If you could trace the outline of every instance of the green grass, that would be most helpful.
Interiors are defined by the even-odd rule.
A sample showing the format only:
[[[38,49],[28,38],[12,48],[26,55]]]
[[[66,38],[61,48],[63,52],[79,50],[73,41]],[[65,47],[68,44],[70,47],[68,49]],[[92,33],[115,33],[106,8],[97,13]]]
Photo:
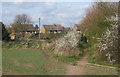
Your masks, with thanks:
[[[96,57],[92,56],[96,53],[95,52],[94,50],[96,49],[92,49],[95,47],[93,47],[95,44],[91,46],[89,46],[88,50],[89,54],[88,61],[90,63],[102,65],[115,67],[120,67],[119,65],[114,65],[103,61],[99,62],[94,59],[98,58],[95,56]]]
[[[110,64],[106,62],[100,62],[89,60],[89,63],[92,63],[102,65],[114,67],[120,67],[119,65],[116,65]]]
[[[61,61],[66,62],[75,62],[80,59],[83,55],[83,54],[76,56],[61,56],[54,54],[52,54],[53,57]]]
[[[97,67],[91,66],[87,66],[85,67],[86,71],[86,75],[114,75],[118,75],[118,71],[113,69],[105,68]],[[95,76],[95,77],[96,77],[97,76]],[[98,76],[98,77],[99,77],[100,76]]]
[[[22,74],[31,75],[48,75],[57,74],[61,74],[65,73],[65,71],[64,66],[60,63],[53,61],[52,61],[48,59],[47,58],[41,50],[35,49],[3,49],[3,73],[8,74],[19,74],[24,75]]]

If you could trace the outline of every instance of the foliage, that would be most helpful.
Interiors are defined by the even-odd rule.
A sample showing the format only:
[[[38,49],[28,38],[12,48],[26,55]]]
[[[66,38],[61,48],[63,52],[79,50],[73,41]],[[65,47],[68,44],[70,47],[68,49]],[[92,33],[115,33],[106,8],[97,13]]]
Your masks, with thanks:
[[[53,53],[53,57],[61,61],[66,62],[75,62],[80,59],[83,55],[84,54],[82,54],[75,56],[62,56],[54,54]]]
[[[112,2],[97,2],[93,4],[91,8],[87,10],[87,13],[85,17],[82,21],[81,27],[81,31],[85,34],[88,39],[88,50],[90,54],[90,57],[88,57],[92,60],[90,61],[97,61],[95,60],[101,57],[102,58],[101,61],[102,59],[101,63],[104,60],[108,59],[102,56],[106,54],[103,54],[99,53],[98,46],[98,44],[100,41],[97,41],[101,39],[102,42],[103,39],[100,38],[104,36],[102,35],[105,34],[108,30],[108,28],[111,28],[111,24],[114,23],[105,19],[107,18],[111,18],[109,17],[114,16],[117,14],[118,14],[118,3]],[[103,47],[104,50],[104,46],[101,46],[103,44],[108,42],[109,46],[110,45],[112,44],[109,44],[110,42],[109,40],[109,43],[107,40],[105,41],[106,38],[104,38],[104,41],[105,42],[100,45],[99,43],[99,46]],[[114,49],[114,47],[110,47],[109,49]],[[117,53],[113,51],[112,51],[115,54]],[[109,39],[113,39],[112,37]],[[115,56],[114,54],[114,58]],[[109,50],[108,51],[109,53]]]
[[[3,42],[2,45],[3,48],[13,48],[17,49],[22,48],[34,48],[32,49],[37,48],[38,49],[39,48],[40,50],[41,46],[41,41],[37,40],[33,40],[35,39],[31,40],[18,40],[6,42]]]
[[[49,39],[53,40],[53,41],[58,39],[66,34],[66,32],[63,32],[59,33],[41,33],[40,36],[41,39],[48,39],[49,41]]]
[[[112,64],[117,63],[118,65],[119,61],[118,59],[119,59],[118,53],[120,53],[118,49],[118,38],[119,40],[118,35],[119,37],[118,32],[118,16],[113,17],[115,16],[110,17],[112,18],[107,18],[107,21],[111,21],[112,22],[111,27],[108,28],[105,32],[100,39],[100,43],[98,44],[99,50],[98,48],[101,59],[103,59],[107,61]]]
[[[55,49],[54,53],[60,55],[69,56],[73,56],[78,55],[82,52],[80,52],[78,47],[80,39],[81,39],[81,34],[77,32],[71,31],[67,33],[67,34],[55,41]]]
[[[5,41],[9,41],[10,39],[9,33],[8,33],[7,29],[6,29],[4,24],[2,23],[0,23],[0,25],[2,28],[2,40]]]
[[[29,15],[25,14],[19,14],[15,16],[14,23],[11,25],[13,30],[14,30],[15,34],[17,32],[25,32],[30,30],[34,30],[34,27],[30,24],[31,22],[31,17]]]
[[[16,15],[16,16],[14,20],[14,24],[29,24],[31,21],[31,19],[29,15],[25,14],[20,14]]]
[[[107,21],[103,21],[107,18],[106,17],[114,16],[117,12],[118,14],[118,3],[111,2],[113,3],[107,2],[96,2],[96,4],[95,2],[91,8],[87,10],[87,13],[84,19],[82,20],[81,29],[86,35],[87,36],[89,36],[90,38],[89,37],[90,41],[92,38],[91,37],[93,37],[97,38],[101,36],[102,34],[106,29],[106,28],[110,26],[111,22]]]
[[[87,43],[83,41],[80,41],[79,46],[80,51],[84,52],[83,51],[86,47],[87,49]]]

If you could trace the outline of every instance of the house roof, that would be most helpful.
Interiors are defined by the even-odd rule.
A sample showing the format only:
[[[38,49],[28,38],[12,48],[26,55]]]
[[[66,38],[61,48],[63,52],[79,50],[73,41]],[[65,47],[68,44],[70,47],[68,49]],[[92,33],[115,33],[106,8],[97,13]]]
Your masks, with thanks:
[[[72,29],[69,27],[65,27],[64,30],[66,31],[70,31]]]
[[[20,31],[33,31],[35,30],[34,26],[31,24],[13,24],[11,25],[15,28],[19,27]],[[21,30],[21,29],[22,29],[23,30]]]
[[[43,25],[44,27],[47,31],[54,30],[64,30],[64,27],[58,24],[53,24],[55,25]]]
[[[27,30],[30,31],[34,31],[35,29],[35,27],[31,24],[26,24]]]

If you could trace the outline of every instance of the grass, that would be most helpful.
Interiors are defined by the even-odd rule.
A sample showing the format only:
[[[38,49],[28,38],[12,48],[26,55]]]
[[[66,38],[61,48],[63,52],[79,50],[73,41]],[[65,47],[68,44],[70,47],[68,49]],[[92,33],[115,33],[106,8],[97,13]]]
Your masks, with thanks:
[[[53,57],[61,61],[66,62],[75,62],[81,58],[82,55],[83,57],[83,54],[76,56],[59,56],[55,54],[52,54]]]
[[[51,75],[64,74],[65,72],[64,66],[60,63],[58,63],[54,61],[52,61],[46,58],[46,57],[41,50],[35,49],[3,49],[3,73],[9,75],[9,74],[13,75],[14,74],[29,75]]]
[[[89,46],[88,50],[89,54],[88,61],[90,63],[102,65],[115,67],[120,67],[119,65],[114,65],[103,61],[99,62],[94,59],[98,58],[93,56],[95,53],[95,51],[93,50],[97,50],[93,48],[95,47],[95,44],[91,46]]]
[[[120,67],[119,65],[116,65],[110,64],[106,62],[102,62],[92,61],[92,60],[88,62],[91,63],[102,65],[115,67]]]
[[[91,66],[87,66],[84,68],[88,70],[86,70],[86,75],[114,75],[118,75],[118,71],[113,69],[104,68]],[[96,77],[97,76],[95,76],[95,77]],[[99,77],[100,76],[98,76],[98,77]]]

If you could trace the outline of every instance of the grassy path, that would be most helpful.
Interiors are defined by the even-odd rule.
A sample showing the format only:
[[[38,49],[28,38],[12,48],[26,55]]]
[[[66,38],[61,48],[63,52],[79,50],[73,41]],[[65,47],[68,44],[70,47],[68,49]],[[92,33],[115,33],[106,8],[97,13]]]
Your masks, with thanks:
[[[65,74],[70,75],[118,75],[117,69],[113,69],[102,67],[92,66],[92,64],[88,63],[87,59],[89,55],[88,54],[86,50],[84,50],[85,52],[84,51],[85,56],[80,60],[76,62],[76,66],[73,62],[73,64],[68,64],[66,65],[67,71],[67,73]]]

